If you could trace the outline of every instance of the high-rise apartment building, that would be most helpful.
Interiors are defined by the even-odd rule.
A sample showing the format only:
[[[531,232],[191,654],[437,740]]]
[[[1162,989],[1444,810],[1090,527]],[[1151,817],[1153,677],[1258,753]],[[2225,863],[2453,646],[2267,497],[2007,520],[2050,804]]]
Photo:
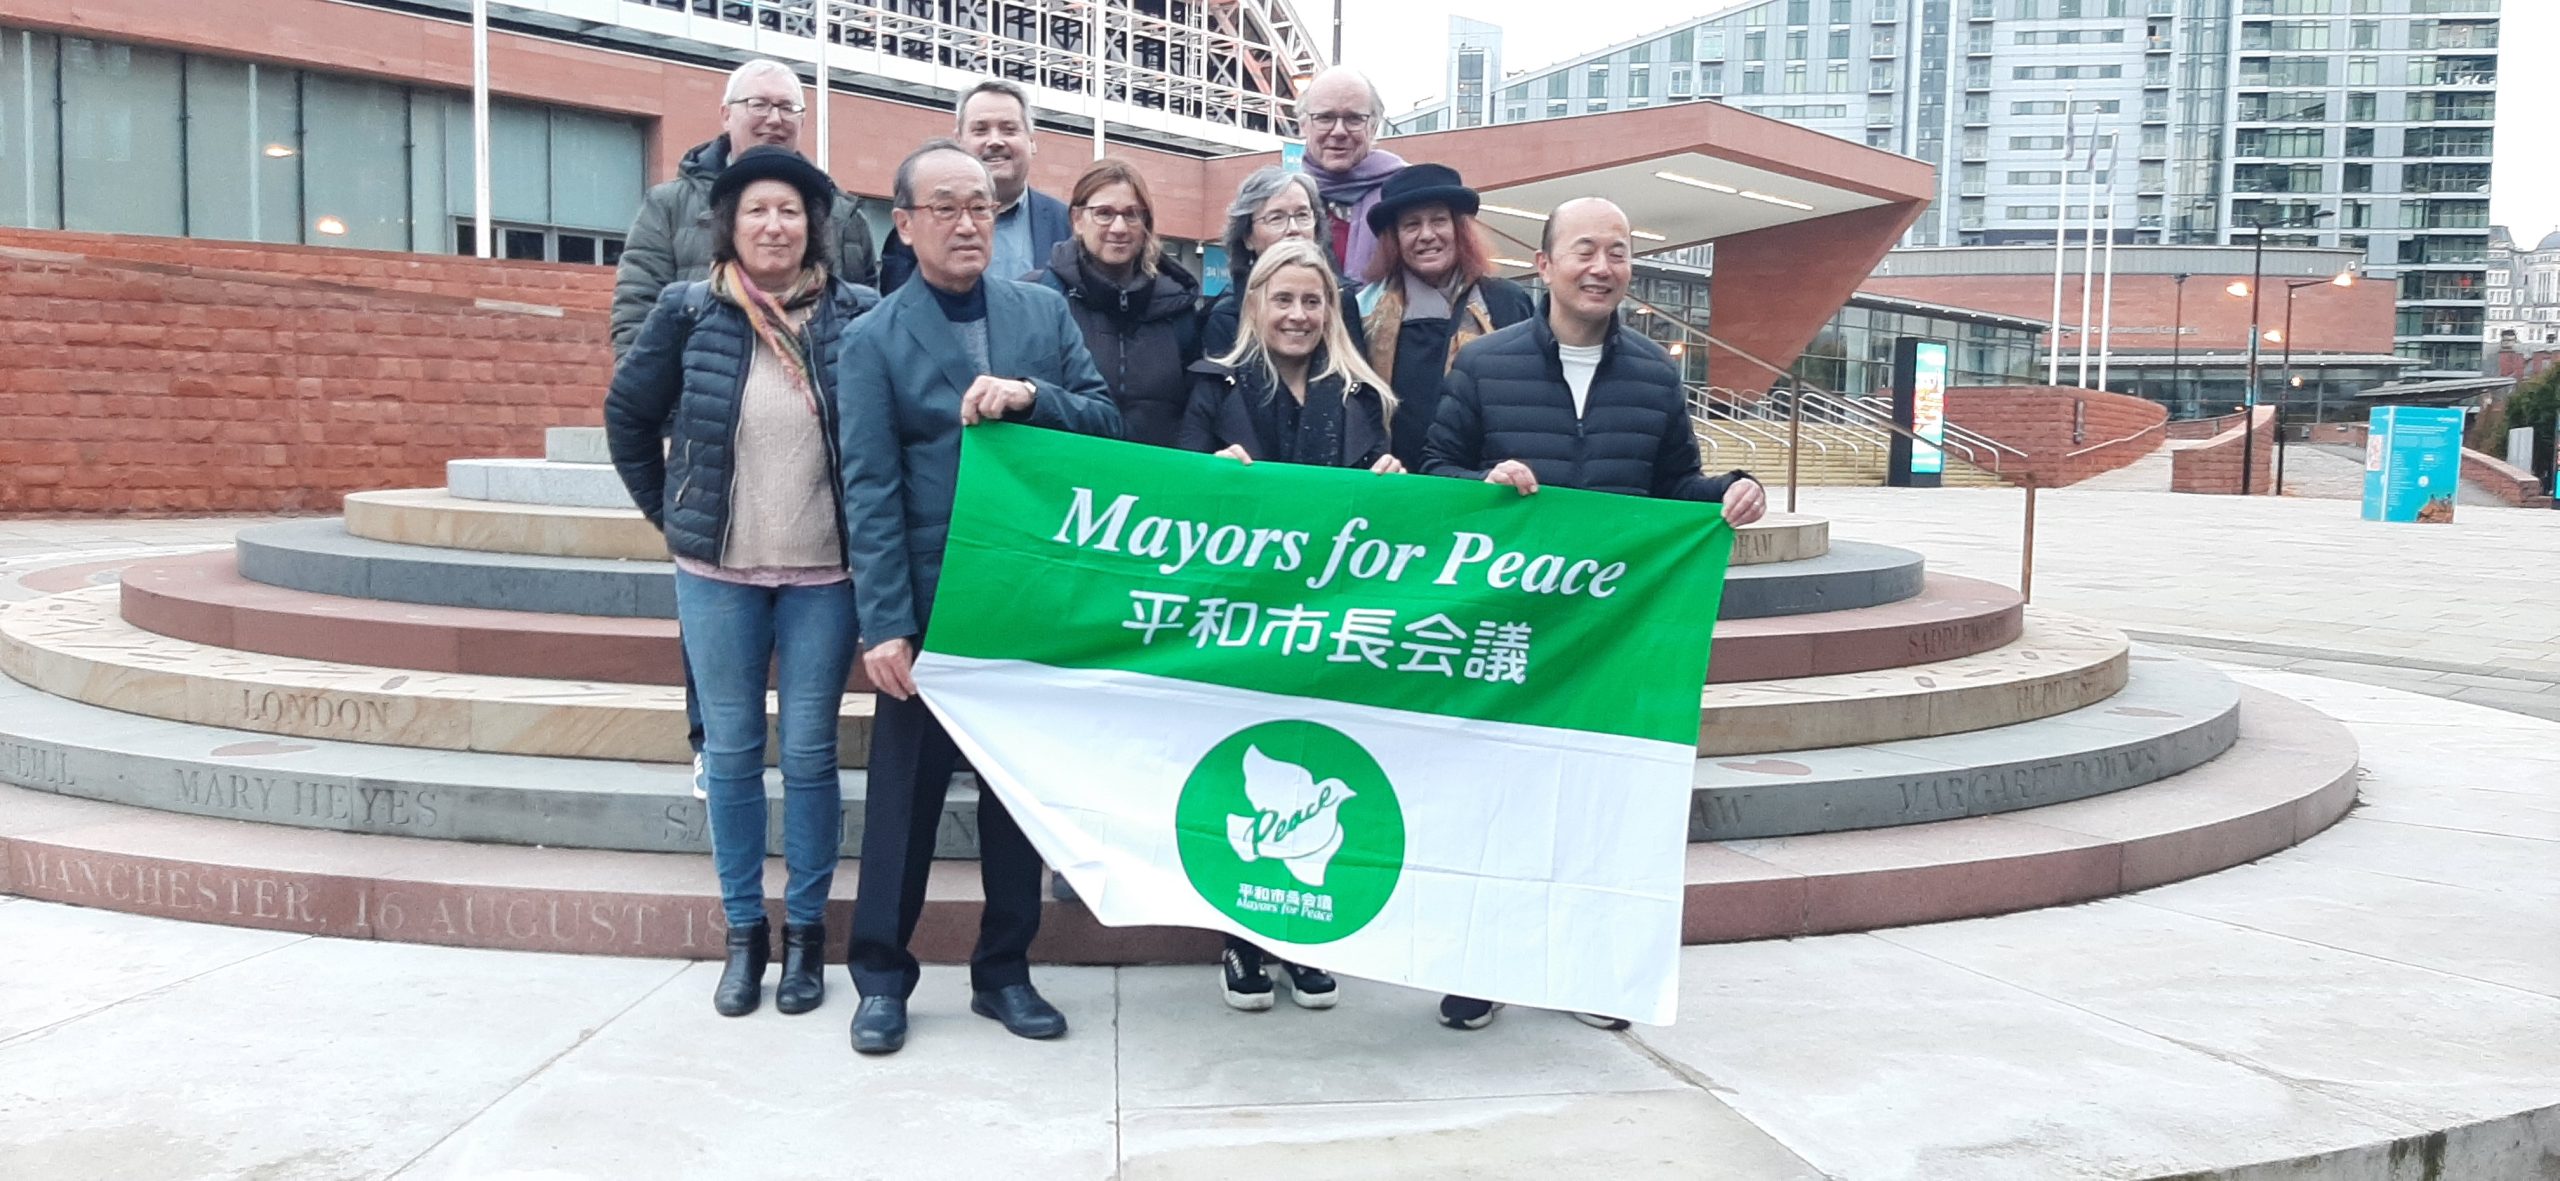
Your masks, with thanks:
[[[1493,123],[1492,90],[1501,78],[1503,27],[1462,16],[1449,16],[1443,88],[1444,98],[1429,105],[1419,117],[1399,120],[1399,129],[1407,134],[1481,126]]]
[[[2110,190],[2121,243],[2246,244],[2263,223],[2268,243],[2362,249],[2371,276],[2399,286],[2396,352],[2419,363],[2411,377],[2468,375],[2483,369],[2489,188],[2496,102],[2500,0],[1755,0],[1578,57],[1499,79],[1488,111],[1497,124],[1688,101],[1718,101],[1937,164],[1940,196],[1906,239],[1919,246],[2052,242],[2059,222],[2076,241],[2096,187],[2101,221]],[[1453,126],[1448,102],[1392,118],[1396,132]]]

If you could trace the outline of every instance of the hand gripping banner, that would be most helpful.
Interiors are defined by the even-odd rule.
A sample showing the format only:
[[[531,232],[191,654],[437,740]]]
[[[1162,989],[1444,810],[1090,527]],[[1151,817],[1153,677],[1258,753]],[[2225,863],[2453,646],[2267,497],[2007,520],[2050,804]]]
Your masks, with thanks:
[[[1499,1001],[1668,1023],[1673,1019],[1690,789],[1709,641],[1734,536],[1715,505],[1547,489],[1528,497],[1482,482],[1228,460],[1006,424],[967,430],[956,515],[916,682],[975,768],[1104,924],[1204,927],[1246,936],[1279,956],[1342,974]]]

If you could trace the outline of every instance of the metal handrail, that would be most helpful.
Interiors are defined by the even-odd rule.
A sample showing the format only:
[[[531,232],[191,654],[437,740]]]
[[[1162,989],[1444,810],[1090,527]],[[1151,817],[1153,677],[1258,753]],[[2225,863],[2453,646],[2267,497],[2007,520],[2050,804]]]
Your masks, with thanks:
[[[1960,425],[1948,419],[1941,424],[1946,435],[1970,443],[1984,445],[1996,454],[2003,452],[2025,459],[2028,455],[2024,451]],[[1885,408],[1874,412],[1889,416],[1890,408],[1888,400],[1869,395],[1857,397],[1856,401],[1863,403],[1873,403]]]
[[[1741,435],[1747,454],[1756,458],[1757,447],[1748,436],[1752,432],[1760,433],[1769,439],[1773,446],[1784,448],[1788,445],[1776,432],[1761,425],[1770,419],[1764,418],[1764,409],[1735,395],[1734,391],[1721,387],[1691,384],[1684,387],[1689,390],[1694,418],[1701,424],[1716,423],[1734,426]],[[1724,408],[1726,412],[1720,415],[1699,415],[1695,411],[1702,401],[1708,409]],[[1827,458],[1829,454],[1828,444],[1820,440],[1812,440],[1819,452]]]
[[[2076,457],[2106,448],[2132,442],[2156,432],[2165,434],[2168,423],[2166,419],[2132,434],[2085,447],[2066,453],[2065,459]]]

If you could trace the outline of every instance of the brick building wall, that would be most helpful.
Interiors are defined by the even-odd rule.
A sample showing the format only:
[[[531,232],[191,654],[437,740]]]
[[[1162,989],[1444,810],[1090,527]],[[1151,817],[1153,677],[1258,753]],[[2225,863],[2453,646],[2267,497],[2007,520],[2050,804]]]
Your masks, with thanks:
[[[2029,386],[2021,387],[1961,387],[1947,391],[1947,420],[2026,453],[2025,458],[2003,456],[2003,475],[2029,475],[2039,487],[2062,487],[2132,463],[2165,444],[2166,407],[2142,398],[2063,387]]]
[[[2118,354],[2168,355],[2174,340],[2185,355],[2245,353],[2249,334],[2250,300],[2227,294],[2226,284],[2249,276],[2193,274],[2186,284],[2182,303],[2170,275],[2120,274],[2115,278],[2112,346]],[[2396,313],[2394,285],[2388,281],[2366,281],[2344,289],[2324,284],[2299,290],[2292,301],[2296,353],[2390,354],[2393,350]],[[2042,320],[2051,318],[2052,279],[2048,275],[1872,276],[1858,286],[1863,291]],[[2285,316],[2283,279],[2269,279],[2261,312],[2263,330],[2281,330]],[[2065,320],[2076,321],[2080,304],[2080,276],[2074,271],[2064,281]],[[2060,334],[2061,348],[2076,354],[2080,337],[2067,326]],[[2283,346],[2269,342],[2262,348],[2271,365]],[[2092,299],[2092,321],[2099,319],[2099,300]]]
[[[589,265],[513,261],[497,262],[450,256],[153,236],[32,230],[0,226],[0,247],[78,255],[89,259],[242,271],[270,277],[467,300],[483,299],[556,307],[572,313],[609,314],[614,272],[611,268]]]
[[[2237,415],[2214,421],[2225,425],[2223,430],[2206,438],[2179,441],[2172,448],[2172,491],[2207,494],[2234,495],[2241,489],[2244,437],[2254,437],[2248,445],[2254,449],[2249,458],[2249,483],[2253,495],[2274,495],[2274,407],[2262,406],[2254,410],[2254,424],[2245,436]]]
[[[597,424],[611,359],[602,309],[553,314],[490,308],[456,295],[364,287],[348,277],[391,256],[319,250],[342,259],[329,280],[225,267],[239,260],[237,244],[150,239],[169,258],[145,261],[0,247],[0,513],[131,512],[317,512],[334,510],[345,491],[441,485],[447,459],[538,452],[546,426]],[[521,295],[550,288],[557,266],[422,259],[391,279]],[[277,270],[302,266],[300,249],[275,250]]]

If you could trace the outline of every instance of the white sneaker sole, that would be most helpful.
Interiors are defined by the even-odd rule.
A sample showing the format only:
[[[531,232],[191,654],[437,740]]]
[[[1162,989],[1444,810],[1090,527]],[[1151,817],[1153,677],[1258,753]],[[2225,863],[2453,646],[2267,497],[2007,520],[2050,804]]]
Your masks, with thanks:
[[[1476,1030],[1488,1027],[1505,1006],[1500,1003],[1496,1003],[1480,1017],[1463,1021],[1452,1021],[1443,1016],[1439,1020],[1444,1027],[1463,1030]]]
[[[1310,993],[1293,986],[1290,986],[1291,999],[1298,1007],[1311,1010],[1323,1010],[1335,1007],[1339,1000],[1339,988],[1321,993]]]
[[[1226,989],[1222,988],[1222,994],[1227,1005],[1231,1008],[1239,1011],[1254,1012],[1266,1011],[1274,1008],[1275,998],[1273,992],[1253,993],[1242,993]]]
[[[1630,1028],[1630,1022],[1625,1019],[1610,1017],[1599,1014],[1576,1011],[1570,1014],[1578,1021],[1590,1027],[1606,1031],[1622,1031]]]

